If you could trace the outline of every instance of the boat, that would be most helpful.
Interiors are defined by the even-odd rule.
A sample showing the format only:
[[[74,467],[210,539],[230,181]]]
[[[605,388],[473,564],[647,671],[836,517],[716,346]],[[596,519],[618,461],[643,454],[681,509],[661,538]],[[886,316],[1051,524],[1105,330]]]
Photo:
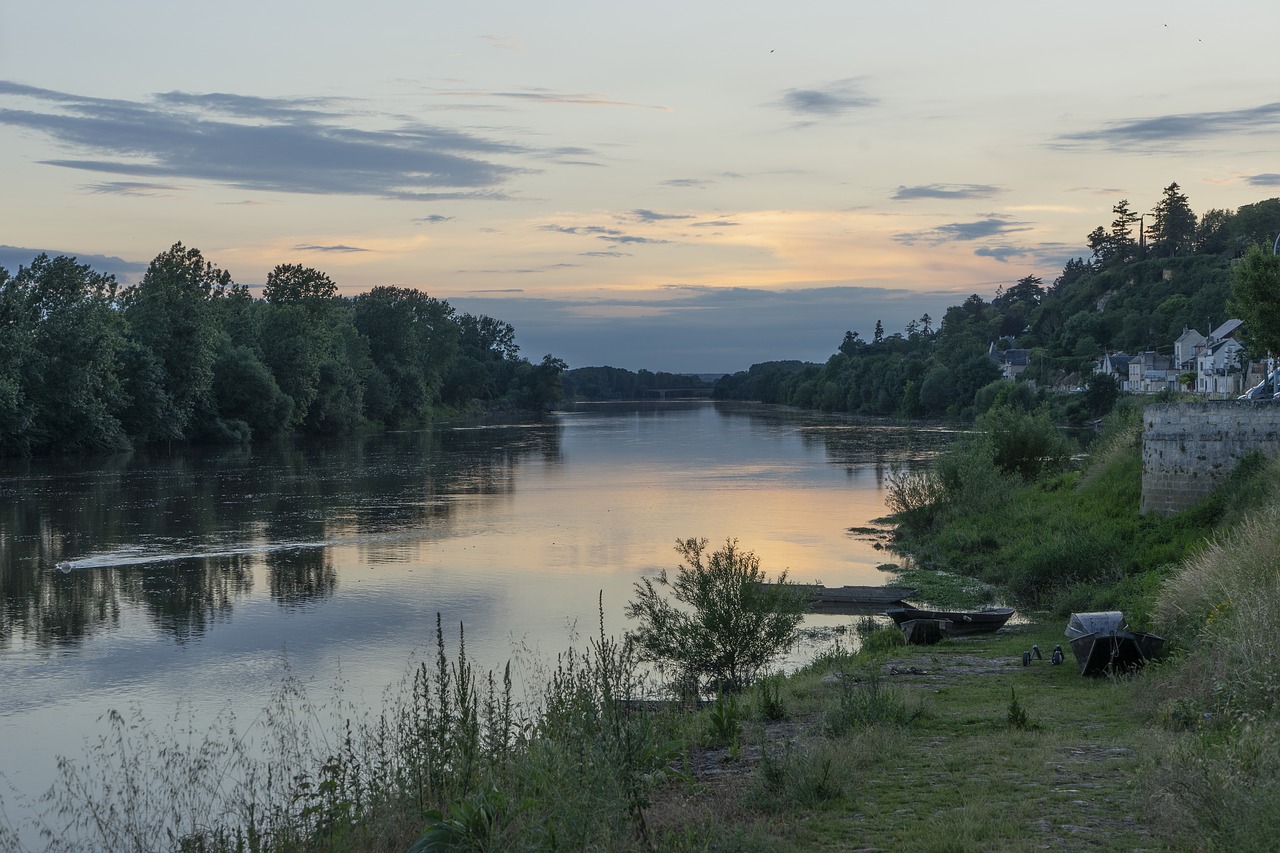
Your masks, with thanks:
[[[1001,628],[1014,613],[1014,608],[1004,607],[975,611],[947,611],[923,609],[904,604],[900,607],[890,609],[884,612],[899,626],[911,620],[946,620],[951,623],[947,628],[948,636],[995,632]]]
[[[817,612],[832,613],[877,612],[887,606],[899,603],[918,594],[918,590],[913,588],[878,586],[851,586],[829,587],[819,584],[787,584],[786,586],[808,592],[810,608]],[[778,585],[775,584],[761,584],[767,589]]]
[[[1164,639],[1151,633],[1130,630],[1120,610],[1084,613],[1072,613],[1065,632],[1082,675],[1095,675],[1114,674],[1134,669],[1159,656],[1163,650]]]

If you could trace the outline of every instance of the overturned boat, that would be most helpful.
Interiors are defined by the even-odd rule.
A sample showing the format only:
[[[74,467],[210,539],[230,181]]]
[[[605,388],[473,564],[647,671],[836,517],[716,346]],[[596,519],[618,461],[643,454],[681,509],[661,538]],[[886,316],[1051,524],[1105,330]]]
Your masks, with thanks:
[[[1065,632],[1082,675],[1116,674],[1134,669],[1161,655],[1165,640],[1151,633],[1130,630],[1120,610],[1084,613],[1075,613],[1071,615]]]

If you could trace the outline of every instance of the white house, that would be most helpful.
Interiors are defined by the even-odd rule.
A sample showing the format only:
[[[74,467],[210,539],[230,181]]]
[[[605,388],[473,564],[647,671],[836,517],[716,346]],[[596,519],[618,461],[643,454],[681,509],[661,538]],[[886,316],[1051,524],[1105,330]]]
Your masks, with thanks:
[[[1243,386],[1244,370],[1241,363],[1241,357],[1244,347],[1235,337],[1242,326],[1242,320],[1230,319],[1210,333],[1204,341],[1196,347],[1197,392],[1212,397],[1234,397],[1241,393]]]

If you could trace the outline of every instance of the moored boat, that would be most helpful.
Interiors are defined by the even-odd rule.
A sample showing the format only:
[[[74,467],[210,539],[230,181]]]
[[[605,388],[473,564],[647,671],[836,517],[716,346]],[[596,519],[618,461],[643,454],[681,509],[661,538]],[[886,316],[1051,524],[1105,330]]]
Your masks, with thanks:
[[[1163,649],[1165,639],[1146,632],[1130,630],[1120,610],[1085,613],[1072,613],[1065,632],[1082,675],[1094,675],[1113,674],[1134,669],[1159,656]]]
[[[948,611],[917,608],[909,605],[902,606],[884,611],[899,627],[910,620],[947,620],[951,623],[946,630],[948,636],[994,632],[1000,629],[1014,613],[1014,608],[1003,607],[974,611]]]

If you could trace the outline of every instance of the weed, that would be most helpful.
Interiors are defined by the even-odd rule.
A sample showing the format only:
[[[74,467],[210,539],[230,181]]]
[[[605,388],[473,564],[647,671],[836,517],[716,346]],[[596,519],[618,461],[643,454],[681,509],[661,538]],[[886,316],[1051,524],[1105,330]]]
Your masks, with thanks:
[[[708,719],[711,738],[718,744],[730,748],[732,757],[737,757],[741,729],[742,711],[736,696],[727,694],[722,690],[717,692],[716,702],[711,708]]]
[[[1010,728],[1021,730],[1030,730],[1038,727],[1029,718],[1025,709],[1018,700],[1015,688],[1010,687],[1011,698],[1008,707],[1006,718],[1007,724]]]
[[[763,722],[774,722],[783,720],[787,718],[787,711],[782,694],[783,677],[779,675],[772,675],[762,679],[757,683],[756,694],[756,715]]]

